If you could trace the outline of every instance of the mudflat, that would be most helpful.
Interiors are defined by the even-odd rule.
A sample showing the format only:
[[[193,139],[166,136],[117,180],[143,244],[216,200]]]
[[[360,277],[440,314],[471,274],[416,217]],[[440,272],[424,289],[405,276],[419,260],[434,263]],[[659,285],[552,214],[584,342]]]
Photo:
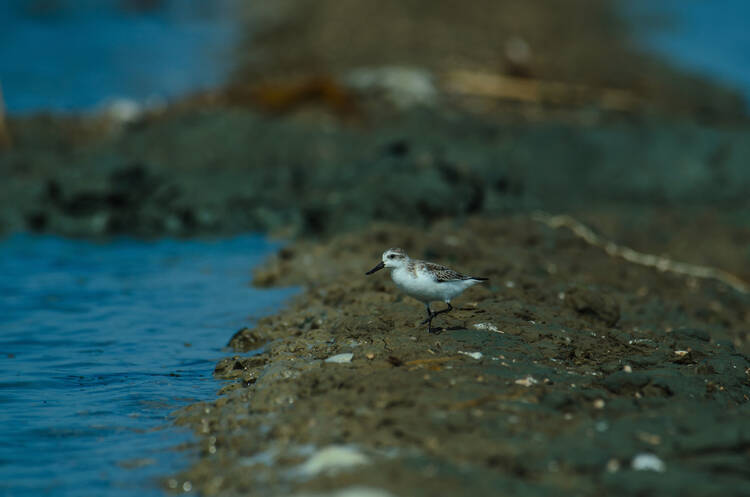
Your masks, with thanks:
[[[217,364],[215,375],[228,381],[219,399],[186,408],[176,419],[196,430],[202,455],[192,468],[168,481],[172,487],[189,482],[205,495],[331,495],[350,487],[365,487],[350,495],[587,495],[708,494],[745,495],[750,489],[745,471],[750,461],[746,423],[750,385],[747,334],[750,311],[748,295],[716,280],[673,274],[614,257],[565,228],[555,229],[541,219],[522,215],[444,221],[427,230],[386,223],[320,243],[302,242],[289,245],[254,275],[257,285],[301,285],[305,291],[280,314],[261,320],[255,328],[240,330],[228,343],[237,353]],[[464,271],[489,276],[489,285],[472,287],[454,302],[455,310],[434,320],[445,330],[435,336],[420,325],[423,305],[399,294],[385,271],[367,277],[363,273],[379,260],[381,250],[398,245],[414,256],[444,262]]]

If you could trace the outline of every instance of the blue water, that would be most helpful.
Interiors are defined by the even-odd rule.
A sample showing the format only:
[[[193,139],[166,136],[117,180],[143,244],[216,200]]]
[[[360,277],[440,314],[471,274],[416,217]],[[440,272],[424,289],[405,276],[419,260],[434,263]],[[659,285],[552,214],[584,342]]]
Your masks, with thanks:
[[[639,0],[635,2],[626,1],[626,6],[634,12],[635,22],[644,26],[641,36],[642,45],[648,49],[662,55],[679,67],[736,89],[750,102],[750,0]]]
[[[215,87],[224,81],[231,69],[233,51],[240,33],[237,21],[239,0],[3,0],[0,4],[0,81],[8,113],[19,114],[41,111],[81,111],[94,109],[113,99],[124,98],[143,103],[168,99],[201,89]]]
[[[173,241],[144,242],[123,239],[104,244],[70,240],[50,236],[19,235],[0,241],[0,450],[0,496],[138,496],[163,495],[156,479],[187,465],[186,454],[174,452],[173,447],[190,439],[191,433],[169,425],[170,412],[190,402],[214,398],[220,384],[211,377],[216,360],[230,353],[221,349],[233,331],[276,309],[294,290],[258,290],[248,286],[252,268],[277,247],[258,236],[246,236],[216,241]]]

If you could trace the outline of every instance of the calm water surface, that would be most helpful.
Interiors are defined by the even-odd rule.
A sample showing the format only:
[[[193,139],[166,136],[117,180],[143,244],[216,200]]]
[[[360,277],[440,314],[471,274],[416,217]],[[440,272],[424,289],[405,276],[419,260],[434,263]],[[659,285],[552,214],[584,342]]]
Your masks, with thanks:
[[[211,375],[216,360],[228,353],[221,350],[233,331],[276,309],[294,290],[257,290],[248,286],[252,268],[277,247],[257,235],[214,241],[173,241],[143,242],[124,239],[102,244],[46,236],[18,235],[0,241],[0,381],[0,496],[80,496],[161,495],[156,479],[187,465],[187,455],[175,453],[171,448],[192,438],[188,431],[169,426],[169,412],[192,401],[212,399],[220,385]]]
[[[624,3],[634,14],[637,23],[643,25],[641,44],[647,49],[663,55],[674,64],[686,70],[708,77],[737,90],[744,95],[746,102],[750,102],[750,0],[638,0]]]
[[[243,0],[1,0],[0,5],[0,80],[8,112],[16,114],[44,111],[76,112],[95,109],[111,100],[120,98],[145,103],[173,98],[201,89],[214,87],[224,82],[232,68],[232,62],[239,36],[239,7]]]

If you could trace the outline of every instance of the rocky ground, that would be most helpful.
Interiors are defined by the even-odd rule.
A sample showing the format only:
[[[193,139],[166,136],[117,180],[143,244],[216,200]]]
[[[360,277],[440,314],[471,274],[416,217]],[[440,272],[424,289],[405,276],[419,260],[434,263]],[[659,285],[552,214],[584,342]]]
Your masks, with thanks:
[[[397,225],[379,225],[361,232],[336,237],[326,244],[300,243],[289,246],[255,276],[258,285],[302,285],[306,291],[282,313],[262,320],[253,330],[240,330],[229,343],[237,354],[218,363],[215,375],[228,381],[218,400],[192,406],[180,413],[177,420],[198,432],[202,456],[192,468],[167,482],[174,488],[188,482],[204,495],[501,495],[747,495],[750,439],[746,428],[750,383],[747,334],[750,327],[750,299],[720,282],[671,274],[613,258],[564,229],[555,229],[524,216],[445,221],[424,232]],[[435,336],[420,325],[424,306],[399,294],[384,271],[368,277],[363,273],[378,261],[381,251],[392,246],[403,246],[412,256],[444,262],[466,272],[490,277],[489,284],[472,288],[456,301],[456,310],[435,320],[445,330]]]

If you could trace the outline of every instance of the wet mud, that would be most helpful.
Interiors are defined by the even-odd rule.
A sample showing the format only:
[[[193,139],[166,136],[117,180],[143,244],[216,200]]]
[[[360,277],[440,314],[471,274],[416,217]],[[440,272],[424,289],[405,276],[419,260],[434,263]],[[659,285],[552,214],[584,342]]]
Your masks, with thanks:
[[[379,225],[321,243],[301,242],[288,246],[254,276],[257,286],[302,285],[306,291],[280,314],[261,320],[256,328],[239,330],[229,343],[236,353],[217,364],[215,375],[227,381],[218,400],[195,405],[178,414],[177,420],[196,431],[202,456],[191,469],[168,480],[167,486],[178,487],[187,481],[204,495],[333,495],[342,489],[394,496],[475,495],[747,495],[750,440],[746,422],[750,397],[750,365],[747,335],[750,324],[750,298],[717,281],[671,274],[613,258],[565,229],[555,229],[522,215],[440,222],[426,232],[401,225]],[[430,335],[422,325],[423,305],[399,294],[385,271],[364,276],[386,247],[403,246],[412,256],[442,262],[461,270],[490,277],[489,284],[472,287],[454,302],[455,310],[434,319],[443,333]]]
[[[321,236],[358,229],[373,221],[407,221],[423,228],[444,217],[483,214],[495,215],[535,210],[593,212],[608,208],[630,215],[650,206],[669,207],[673,211],[731,210],[736,224],[745,222],[750,214],[750,181],[744,159],[750,154],[745,123],[719,128],[667,118],[630,117],[604,112],[592,122],[576,113],[539,122],[518,116],[481,117],[439,109],[406,111],[398,118],[375,123],[365,128],[298,117],[274,118],[249,110],[180,111],[126,126],[103,137],[89,137],[82,130],[68,138],[50,132],[51,123],[38,117],[17,123],[15,147],[0,153],[0,170],[8,180],[0,183],[0,231],[28,230],[92,237],[131,234],[142,236],[191,236],[255,231],[282,232],[288,236]]]

